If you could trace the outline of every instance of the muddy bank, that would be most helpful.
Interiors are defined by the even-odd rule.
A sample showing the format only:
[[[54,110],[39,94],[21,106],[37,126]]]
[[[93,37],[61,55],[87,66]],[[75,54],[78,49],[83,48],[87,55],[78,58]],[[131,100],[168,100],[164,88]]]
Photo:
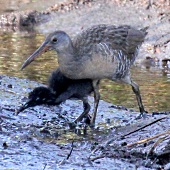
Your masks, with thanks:
[[[20,79],[12,77],[1,76],[0,83],[0,89],[1,93],[0,98],[1,102],[0,105],[0,126],[1,136],[0,148],[1,158],[0,169],[8,168],[13,169],[46,169],[50,170],[57,169],[68,169],[72,168],[77,169],[120,169],[124,168],[129,169],[156,169],[163,168],[168,170],[170,160],[169,143],[170,125],[169,112],[165,113],[150,115],[149,114],[146,120],[135,120],[136,113],[125,108],[112,105],[103,101],[100,102],[97,118],[96,129],[87,128],[85,131],[81,125],[77,127],[77,130],[69,130],[68,121],[72,121],[82,112],[82,103],[79,101],[68,101],[59,106],[38,106],[28,109],[16,116],[14,111],[27,100],[27,94],[32,88],[42,85],[35,82],[24,79]],[[90,96],[90,103],[93,108],[93,102]]]

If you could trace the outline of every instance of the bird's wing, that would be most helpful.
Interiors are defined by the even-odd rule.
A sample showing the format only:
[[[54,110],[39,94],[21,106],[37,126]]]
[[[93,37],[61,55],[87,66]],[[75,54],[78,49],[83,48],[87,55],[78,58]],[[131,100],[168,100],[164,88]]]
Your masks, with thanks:
[[[91,56],[92,53],[108,54],[112,51],[117,50],[124,50],[127,45],[126,42],[126,35],[122,36],[116,33],[116,31],[118,31],[115,26],[99,25],[92,27],[84,31],[76,37],[73,41],[73,45],[77,52],[77,56]],[[126,32],[125,34],[127,34]]]
[[[120,51],[127,56],[130,60],[134,60],[134,56],[136,56],[137,50],[140,46],[144,40],[146,34],[144,30],[138,30],[129,26],[125,25],[116,27],[117,26],[110,25],[112,26],[104,25],[98,25],[90,28],[84,31],[80,34],[73,40],[73,44],[77,52],[77,56],[85,56],[85,54],[91,56],[91,53],[94,52],[98,53],[99,52],[101,53],[103,49],[103,53],[108,54],[109,51]]]

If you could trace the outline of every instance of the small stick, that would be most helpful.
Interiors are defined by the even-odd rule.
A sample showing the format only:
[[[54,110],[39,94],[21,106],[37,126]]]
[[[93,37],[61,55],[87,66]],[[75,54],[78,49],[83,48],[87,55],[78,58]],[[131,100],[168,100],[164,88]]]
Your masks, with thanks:
[[[131,144],[126,145],[129,147],[131,147],[135,145],[144,143],[148,141],[156,138],[167,134],[170,134],[170,131],[167,131],[167,132],[160,134],[156,135],[152,137],[141,140]]]
[[[45,170],[45,169],[47,165],[47,163],[45,163],[43,170]]]
[[[166,135],[168,136],[165,136],[161,138],[158,139],[153,145],[147,155],[150,156],[148,155],[152,155],[154,150],[158,145],[159,144],[165,139],[166,141],[166,137],[168,139],[167,137],[170,135]]]
[[[12,118],[8,116],[0,115],[0,119],[1,118],[12,120],[17,120],[14,118]]]
[[[152,122],[137,129],[126,134],[120,137],[123,138],[129,135],[139,131],[145,128],[146,127],[147,127],[153,124],[166,118],[170,116],[166,116],[161,118],[155,120],[155,121]],[[116,139],[114,138],[110,139],[105,145],[105,147],[111,143]]]
[[[15,109],[11,108],[2,107],[2,109],[14,112],[17,111]]]
[[[73,150],[73,145],[74,141],[73,139],[70,152],[67,157],[66,159],[68,160],[71,155]]]
[[[74,139],[73,139],[71,148],[70,152],[67,156],[67,158],[65,158],[61,161],[60,162],[58,165],[60,165],[64,164],[66,160],[68,160],[72,153],[73,149],[73,147]]]
[[[122,136],[123,137],[125,137],[138,131],[144,129],[144,128],[149,126],[157,122],[162,120],[163,119],[167,118],[169,116],[167,116],[157,119],[154,121],[141,127],[137,129]]]
[[[104,158],[106,156],[104,155],[99,155],[99,156],[92,158],[90,158],[90,161],[94,161],[98,159]]]
[[[14,94],[18,94],[17,93],[11,90],[3,89],[1,89],[1,91],[10,93]]]

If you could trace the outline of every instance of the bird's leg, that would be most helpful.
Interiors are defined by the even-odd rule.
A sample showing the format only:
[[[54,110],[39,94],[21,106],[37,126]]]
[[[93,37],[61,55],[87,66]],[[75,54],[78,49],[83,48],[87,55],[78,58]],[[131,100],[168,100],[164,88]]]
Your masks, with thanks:
[[[147,113],[144,108],[144,106],[143,106],[141,97],[139,87],[136,83],[131,80],[131,83],[132,89],[136,96],[139,108],[140,112],[140,116],[139,114],[138,118],[143,117],[145,117],[144,113]]]
[[[85,97],[82,99],[83,103],[84,110],[83,113],[77,118],[76,118],[74,122],[76,123],[82,120],[83,118],[84,117],[88,114],[90,110],[90,106],[88,102],[88,97]]]
[[[70,89],[66,91],[59,95],[55,100],[55,104],[57,105],[63,102],[64,102],[71,97],[74,93],[74,89]]]
[[[144,114],[147,113],[144,108],[144,106],[143,106],[141,97],[139,87],[135,82],[131,80],[130,74],[127,74],[127,76],[120,80],[124,81],[123,82],[128,84],[132,86],[132,89],[136,96],[140,112],[140,114],[137,118],[137,119],[143,117],[147,116]]]
[[[94,110],[93,115],[91,121],[91,127],[94,127],[95,123],[95,121],[97,113],[98,106],[100,98],[99,87],[99,80],[93,80],[92,85],[93,85],[94,95]]]

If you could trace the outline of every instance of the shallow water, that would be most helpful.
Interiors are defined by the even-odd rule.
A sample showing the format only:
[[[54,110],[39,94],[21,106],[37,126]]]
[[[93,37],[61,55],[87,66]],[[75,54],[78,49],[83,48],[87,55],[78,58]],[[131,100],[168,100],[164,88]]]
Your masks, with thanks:
[[[20,72],[20,68],[25,59],[37,48],[38,48],[44,39],[44,35],[39,34],[35,32],[1,32],[0,42],[0,63],[0,74],[11,76],[14,76],[22,78],[26,78],[31,80],[35,80],[42,83],[46,84],[50,73],[53,70],[57,67],[57,57],[54,51],[49,52],[36,59],[36,60],[24,70]],[[170,81],[170,76],[168,68],[153,67],[147,68],[144,66],[136,67],[135,65],[132,69],[132,78],[139,84],[143,100],[144,105],[146,110],[150,112],[157,111],[169,111],[170,109],[169,100],[170,102],[170,87],[169,89]],[[125,84],[118,84],[107,80],[103,80],[100,89],[103,100],[110,102],[117,105],[122,105],[128,108],[138,111],[138,107],[134,93],[132,91],[130,86]]]

